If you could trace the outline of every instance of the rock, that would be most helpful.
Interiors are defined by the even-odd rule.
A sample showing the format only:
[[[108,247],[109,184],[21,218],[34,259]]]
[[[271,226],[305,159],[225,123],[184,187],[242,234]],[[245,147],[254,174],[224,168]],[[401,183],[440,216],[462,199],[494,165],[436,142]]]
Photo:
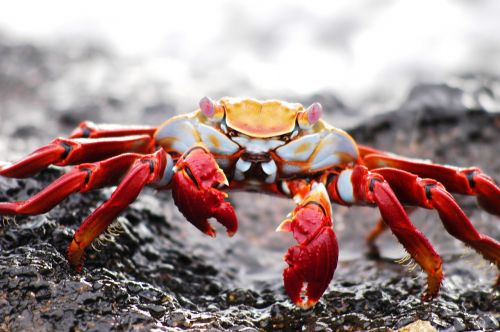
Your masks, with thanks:
[[[437,330],[427,321],[418,320],[398,330],[398,332],[436,332]]]
[[[294,243],[291,237],[274,233],[275,227],[293,207],[293,202],[260,196],[255,194],[230,194],[240,219],[240,231],[234,238],[228,239],[221,234],[216,240],[204,237],[177,212],[169,194],[145,189],[137,201],[127,209],[117,223],[120,235],[87,252],[85,268],[81,274],[74,273],[65,258],[67,246],[75,230],[93,209],[109,197],[111,189],[72,195],[47,214],[6,220],[0,228],[0,331],[148,330],[169,331],[180,329],[252,331],[258,330],[321,331],[386,329],[454,329],[459,330],[498,329],[500,300],[499,291],[490,286],[496,276],[496,270],[473,267],[483,262],[473,253],[464,258],[465,247],[447,234],[434,213],[419,210],[412,217],[415,223],[430,239],[444,258],[445,283],[440,296],[429,304],[419,301],[426,277],[394,262],[404,254],[394,238],[388,233],[379,240],[380,258],[376,260],[365,257],[364,236],[379,216],[372,209],[335,207],[334,223],[341,251],[339,265],[330,287],[315,308],[305,311],[291,305],[284,292],[281,274],[285,249]],[[408,99],[398,110],[369,119],[348,131],[361,143],[413,157],[432,158],[437,162],[452,163],[460,166],[478,165],[498,180],[500,173],[498,143],[500,139],[500,114],[476,108],[472,111],[463,101],[461,88],[438,85],[415,88]],[[24,135],[35,137],[37,146],[52,139],[50,128],[57,122],[50,110],[62,108],[54,102],[57,89],[51,89],[50,82],[59,78],[66,69],[91,63],[94,56],[68,59],[62,51],[34,45],[5,45],[0,38],[0,66],[19,66],[13,72],[15,89],[0,74],[0,93],[10,104],[0,125],[0,145],[10,139],[22,140]],[[140,118],[145,114],[157,116],[178,108],[169,100],[153,103],[118,99],[107,90],[95,100],[113,100],[111,107],[120,111],[98,114],[107,122]],[[31,179],[19,180],[0,178],[0,201],[25,200],[62,174],[60,168],[49,168]],[[479,210],[473,198],[459,196],[459,201],[478,229],[496,239],[500,238],[498,219]],[[59,113],[63,129],[84,118],[88,107],[99,113],[90,101],[82,105],[75,100],[62,109],[79,110],[74,117],[70,111]],[[15,116],[26,99],[32,103],[38,120],[28,126]],[[37,85],[27,84],[21,67],[37,72]],[[344,109],[344,103],[327,93],[323,99]],[[44,82],[44,100],[37,99]],[[11,151],[12,145],[0,146],[0,151]],[[31,144],[16,150],[26,153]],[[305,100],[316,100],[319,96],[304,96]],[[126,107],[130,101],[138,108]],[[111,79],[107,86],[119,83]]]

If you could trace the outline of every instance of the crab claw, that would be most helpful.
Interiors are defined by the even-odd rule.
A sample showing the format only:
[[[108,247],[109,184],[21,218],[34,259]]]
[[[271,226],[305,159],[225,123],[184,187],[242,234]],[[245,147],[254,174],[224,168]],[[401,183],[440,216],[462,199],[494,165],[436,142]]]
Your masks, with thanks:
[[[201,145],[197,145],[186,152],[178,161],[175,167],[175,173],[172,180],[172,191],[174,202],[187,220],[204,233],[210,236],[214,237],[216,233],[214,229],[209,223],[207,219],[213,217],[226,228],[227,234],[231,237],[237,230],[237,218],[234,209],[230,203],[224,201],[228,194],[216,189],[222,186],[227,186],[228,182],[224,172],[220,169],[212,155]]]
[[[286,220],[278,227],[278,231],[290,231],[299,244],[290,248],[284,258],[289,266],[283,273],[285,289],[289,297],[296,305],[306,309],[315,305],[330,283],[337,265],[338,257],[338,246],[335,234],[332,228],[330,203],[324,184],[314,184],[310,192],[292,213],[292,217]]]

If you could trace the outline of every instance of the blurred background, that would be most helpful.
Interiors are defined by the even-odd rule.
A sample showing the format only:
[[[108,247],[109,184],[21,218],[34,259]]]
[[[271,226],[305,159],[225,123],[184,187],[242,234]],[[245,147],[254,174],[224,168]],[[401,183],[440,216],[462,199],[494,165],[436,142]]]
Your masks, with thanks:
[[[193,110],[202,96],[250,96],[260,98],[276,98],[307,103],[319,100],[324,104],[326,120],[339,127],[349,129],[375,115],[411,105],[411,94],[420,95],[418,87],[445,84],[450,90],[428,89],[423,99],[431,97],[432,102],[445,104],[444,109],[454,108],[450,96],[458,96],[460,106],[499,112],[500,83],[495,79],[500,72],[500,19],[500,3],[494,0],[468,1],[433,0],[416,2],[347,0],[343,1],[209,1],[78,1],[49,0],[42,2],[20,0],[2,5],[0,17],[0,152],[3,161],[17,159],[53,137],[67,134],[82,120],[101,122],[159,124],[172,115]],[[398,143],[406,151],[410,140]],[[260,203],[264,208],[268,203],[264,197]],[[418,97],[417,104],[422,106],[422,97]]]
[[[388,0],[373,2],[364,0],[344,1],[229,1],[87,1],[71,2],[56,0],[40,2],[21,0],[4,4],[0,16],[0,28],[3,44],[34,43],[65,58],[47,60],[48,70],[61,70],[52,82],[45,82],[41,90],[55,89],[55,108],[65,108],[75,96],[71,84],[76,85],[83,100],[105,94],[122,101],[137,96],[151,105],[167,98],[184,111],[192,110],[201,96],[248,95],[264,98],[280,98],[297,99],[317,93],[334,95],[346,105],[366,116],[399,105],[417,82],[441,82],[464,86],[467,74],[485,74],[486,78],[500,73],[500,45],[498,41],[500,4],[493,0],[465,1],[449,1],[445,0],[408,2]],[[25,68],[27,82],[36,85],[40,69]],[[354,124],[361,114],[349,114],[354,118],[340,118],[342,126]],[[5,67],[5,52],[2,56],[2,77],[17,68]],[[490,105],[488,100],[482,100],[486,107],[500,109],[497,105]],[[77,67],[62,66],[73,61],[80,62]],[[500,88],[495,84],[496,94]]]
[[[189,1],[113,1],[15,0],[0,5],[0,161],[14,161],[56,137],[68,135],[80,121],[157,125],[173,115],[195,110],[201,97],[244,96],[281,99],[308,104],[318,100],[324,105],[326,121],[351,132],[360,142],[413,157],[432,158],[441,163],[465,166],[476,164],[498,180],[500,145],[500,1],[490,0],[369,1],[365,0],[308,1],[288,0],[262,1]],[[261,292],[270,288],[278,299],[283,299],[281,270],[287,265],[281,260],[287,248],[295,243],[289,234],[275,234],[275,227],[294,206],[292,201],[254,194],[232,192],[230,198],[236,208],[240,223],[239,232],[231,239],[222,234],[214,241],[190,226],[176,209],[168,193],[157,193],[147,188],[125,214],[134,225],[133,232],[142,245],[131,245],[125,234],[102,256],[91,254],[88,277],[99,275],[101,266],[129,274],[122,264],[132,266],[130,279],[153,283],[164,291],[176,290],[175,277],[201,278],[187,285],[188,293],[210,293],[225,302],[222,291],[236,286]],[[353,325],[364,331],[369,326],[402,326],[421,314],[419,295],[426,278],[392,263],[406,253],[388,231],[379,241],[385,263],[366,259],[365,236],[378,217],[378,211],[368,208],[335,207],[334,227],[340,244],[340,264],[331,287],[333,299],[355,298],[353,307],[330,300],[324,316],[359,311],[363,318],[367,307],[359,289],[381,294],[379,290],[396,283],[404,290],[392,309],[375,297],[371,319],[377,319],[386,307],[388,316],[371,325]],[[494,307],[490,285],[497,271],[477,264],[478,254],[464,259],[465,246],[445,232],[435,212],[420,209],[411,218],[445,258],[445,274],[452,275],[439,305],[444,308],[439,317],[448,317],[442,325],[431,317],[436,326],[450,326],[459,305],[446,303],[451,297],[463,308]],[[29,218],[54,231],[54,238],[44,239],[28,235],[30,243],[9,243],[10,239],[25,241],[23,236],[4,237],[8,248],[31,248],[42,242],[63,257],[67,242],[52,222],[65,225],[67,238],[93,207],[110,195],[111,189],[96,193],[73,196],[46,216]],[[479,230],[499,240],[498,219],[478,209],[473,197],[459,200]],[[41,182],[0,179],[7,201],[16,188],[26,188],[16,199],[22,199],[40,189]],[[268,307],[259,313],[264,321],[280,316]],[[208,285],[222,280],[221,285],[210,290]],[[22,252],[15,258],[22,263],[26,255]],[[474,331],[484,325],[464,325]],[[476,322],[468,312],[463,320]],[[340,287],[347,287],[347,292],[337,296]],[[471,289],[472,300],[462,294]],[[62,303],[73,297],[64,295]],[[383,298],[397,298],[391,293]],[[406,300],[407,308],[399,305]]]
[[[2,5],[0,18],[0,155],[2,160],[15,160],[56,136],[67,135],[82,119],[97,122],[159,124],[172,115],[195,110],[200,97],[247,96],[262,98],[276,98],[307,103],[320,100],[325,108],[325,118],[336,126],[349,129],[361,123],[369,123],[370,116],[402,108],[419,110],[428,103],[444,105],[442,112],[447,112],[455,106],[499,112],[500,88],[497,76],[500,72],[500,19],[500,3],[494,0],[468,1],[435,0],[414,2],[349,0],[341,1],[198,1],[89,1],[69,2],[61,0],[38,2],[21,0]],[[279,203],[272,212],[267,210],[268,197],[239,194],[236,199],[249,214],[246,218],[252,220],[263,218],[244,202],[250,202],[268,213],[265,229],[254,232],[258,241],[269,241],[260,234],[272,229],[293,206],[289,201]],[[403,152],[423,156],[418,148],[411,150],[415,135],[407,135],[396,144]],[[363,239],[365,226],[361,223],[354,228],[355,243]],[[355,250],[341,250],[341,257],[357,257],[361,254]],[[340,207],[337,229],[342,231],[344,210]],[[164,212],[182,219],[171,205]],[[394,256],[401,255],[401,249],[395,241],[390,241],[396,246]],[[280,259],[283,247],[290,243],[277,245]],[[462,160],[456,158],[445,162],[460,164]],[[235,243],[226,242],[228,248]]]

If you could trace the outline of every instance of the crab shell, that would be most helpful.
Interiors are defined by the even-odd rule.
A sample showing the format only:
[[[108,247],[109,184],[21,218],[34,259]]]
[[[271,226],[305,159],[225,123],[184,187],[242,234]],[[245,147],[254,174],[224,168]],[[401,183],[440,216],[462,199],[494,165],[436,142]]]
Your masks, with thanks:
[[[295,103],[288,103],[276,100],[260,101],[254,99],[232,98],[227,97],[221,99],[219,102],[225,110],[226,122],[227,126],[235,130],[251,137],[262,138],[277,136],[292,132],[296,125],[296,120],[299,113],[305,110],[301,104]]]
[[[269,160],[260,162],[261,169],[271,177],[264,180],[269,184],[277,179],[303,174],[308,174],[337,166],[341,167],[357,161],[359,156],[356,143],[346,132],[328,125],[320,119],[321,105],[316,103],[306,109],[300,104],[273,100],[261,101],[249,98],[233,98],[225,97],[216,102],[206,98],[201,100],[199,109],[191,113],[177,116],[168,120],[159,127],[155,136],[156,144],[160,145],[169,153],[180,155],[195,144],[201,143],[207,147],[214,156],[220,166],[226,171],[236,168],[235,174],[240,174],[239,179],[243,179],[240,173],[246,173],[252,164],[241,155],[264,156]]]

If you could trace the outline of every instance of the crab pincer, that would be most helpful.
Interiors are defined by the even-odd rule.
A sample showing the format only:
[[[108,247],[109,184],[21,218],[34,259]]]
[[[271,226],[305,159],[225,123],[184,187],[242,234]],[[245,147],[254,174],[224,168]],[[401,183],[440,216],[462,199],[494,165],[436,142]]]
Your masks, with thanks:
[[[197,145],[185,152],[177,162],[175,168],[175,173],[172,180],[172,191],[174,202],[187,220],[204,233],[210,236],[214,237],[216,233],[214,229],[210,224],[207,219],[212,217],[225,227],[228,235],[231,236],[237,231],[237,218],[234,209],[229,202],[223,201],[228,195],[218,189],[224,186],[228,186],[227,179],[223,171],[216,162],[212,154],[202,145]]]
[[[289,248],[284,258],[289,266],[283,273],[285,289],[291,300],[297,305],[305,309],[315,305],[330,283],[337,265],[338,257],[338,246],[335,234],[332,228],[331,213],[331,205],[324,185],[316,182],[312,187],[310,192],[294,210],[290,219],[287,219],[281,223],[277,230],[291,232],[299,244]]]

